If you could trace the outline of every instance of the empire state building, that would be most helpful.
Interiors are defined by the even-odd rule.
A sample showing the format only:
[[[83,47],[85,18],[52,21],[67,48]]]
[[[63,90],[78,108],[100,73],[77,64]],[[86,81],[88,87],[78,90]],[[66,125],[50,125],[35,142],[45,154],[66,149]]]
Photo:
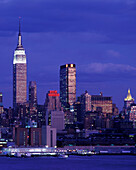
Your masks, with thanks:
[[[26,54],[22,44],[22,39],[20,27],[20,19],[19,21],[19,27],[18,42],[17,47],[14,52],[13,65],[13,107],[16,108],[17,104],[22,104],[26,102],[27,100],[27,69]]]

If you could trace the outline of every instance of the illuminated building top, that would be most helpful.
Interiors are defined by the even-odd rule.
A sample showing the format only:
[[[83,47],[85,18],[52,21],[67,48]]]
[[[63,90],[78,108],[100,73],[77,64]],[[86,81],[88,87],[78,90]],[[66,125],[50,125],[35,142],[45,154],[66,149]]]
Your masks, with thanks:
[[[126,98],[123,100],[128,101],[134,100],[134,98],[132,98],[130,91],[130,89],[128,89],[128,93]]]
[[[57,90],[51,90],[48,92],[48,96],[55,96],[53,97],[59,96],[59,93],[57,93]]]
[[[22,64],[26,64],[26,56],[25,51],[22,44],[21,28],[20,23],[20,18],[19,20],[19,27],[18,42],[17,47],[15,51],[14,50],[14,55],[13,64],[18,64],[18,63]]]

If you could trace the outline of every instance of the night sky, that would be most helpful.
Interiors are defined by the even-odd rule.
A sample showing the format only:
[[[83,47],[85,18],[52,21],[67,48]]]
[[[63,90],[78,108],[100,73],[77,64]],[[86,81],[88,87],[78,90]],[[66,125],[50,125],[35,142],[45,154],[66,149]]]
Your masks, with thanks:
[[[21,16],[21,28],[23,39],[23,45],[26,51],[28,64],[28,81],[37,81],[38,104],[44,104],[46,93],[50,90],[59,90],[59,67],[64,64],[71,63],[75,63],[77,68],[77,96],[81,94],[86,90],[91,94],[98,94],[101,90],[105,96],[113,96],[113,102],[121,109],[123,105],[123,101],[127,94],[127,89],[130,88],[133,96],[136,100],[136,0],[0,0],[0,90],[3,94],[3,103],[5,107],[12,106],[12,68],[13,52],[17,45],[18,27],[18,17]]]

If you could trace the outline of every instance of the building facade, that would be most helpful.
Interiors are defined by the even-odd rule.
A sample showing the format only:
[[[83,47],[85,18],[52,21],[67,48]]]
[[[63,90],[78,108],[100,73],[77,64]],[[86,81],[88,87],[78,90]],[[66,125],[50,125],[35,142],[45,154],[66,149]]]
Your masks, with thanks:
[[[41,128],[31,128],[29,129],[30,133],[29,131],[30,135],[28,136],[30,137],[29,142],[30,140],[30,146],[41,146],[42,143],[41,142],[42,139],[41,134]]]
[[[15,128],[15,135],[14,133],[15,137],[15,144],[18,146],[27,146],[28,144],[28,138],[27,138],[29,134],[27,128]]]
[[[41,146],[42,143],[41,128],[14,128],[14,135],[13,139],[15,140],[15,144],[18,146]]]
[[[94,111],[98,111],[101,107],[102,113],[112,113],[112,97],[107,97],[102,95],[104,94],[100,93],[100,95],[91,95],[91,104],[93,112]]]
[[[131,107],[129,114],[129,121],[132,121],[133,123],[133,127],[136,128],[136,104],[132,104]]]
[[[46,145],[48,147],[56,147],[56,128],[51,128],[51,126],[42,126],[42,145],[45,146]]]
[[[83,122],[85,114],[87,111],[91,111],[91,94],[90,96],[86,90],[85,93],[81,95],[80,99],[81,105],[81,119]]]
[[[74,103],[75,101],[76,103],[76,65],[74,64],[68,64],[60,66],[60,98],[62,105],[63,108],[66,109],[70,108]]]
[[[57,130],[61,130],[65,129],[65,125],[64,112],[62,111],[51,111],[51,126],[52,128],[56,128]]]
[[[20,21],[19,23],[19,27],[18,42],[17,47],[14,52],[13,67],[13,106],[15,109],[17,104],[22,104],[26,102],[27,100],[27,67],[26,54],[24,49],[22,45],[22,38],[20,28]]]

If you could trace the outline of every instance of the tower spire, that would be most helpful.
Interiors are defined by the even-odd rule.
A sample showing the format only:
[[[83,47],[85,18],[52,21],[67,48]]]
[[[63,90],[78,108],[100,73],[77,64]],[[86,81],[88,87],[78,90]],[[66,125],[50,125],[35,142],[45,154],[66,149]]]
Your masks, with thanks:
[[[21,22],[20,24],[21,17],[19,17],[19,28],[18,41],[18,47],[22,47],[22,43],[21,30]]]
[[[130,87],[128,90],[127,98],[126,96],[125,101],[129,101],[134,100],[131,95],[130,91]]]
[[[19,36],[21,36],[21,24],[20,23],[21,17],[19,17]]]

